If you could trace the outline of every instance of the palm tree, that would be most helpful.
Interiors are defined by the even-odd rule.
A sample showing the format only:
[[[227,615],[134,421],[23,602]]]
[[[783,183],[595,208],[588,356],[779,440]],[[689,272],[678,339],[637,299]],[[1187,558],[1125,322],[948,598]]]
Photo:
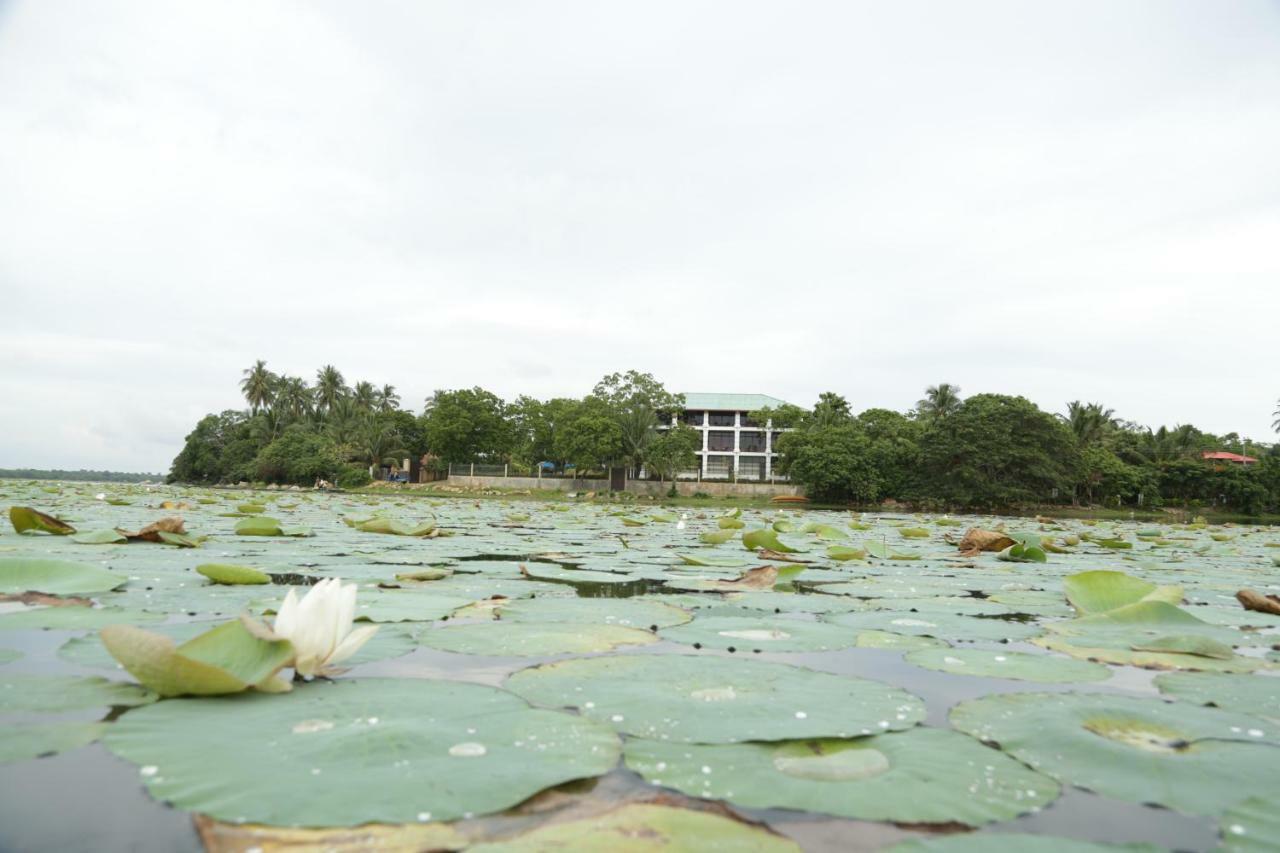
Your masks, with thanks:
[[[275,407],[283,414],[292,420],[299,420],[305,417],[311,412],[314,403],[312,390],[301,377],[283,376],[278,383],[275,398]]]
[[[371,411],[375,407],[377,391],[371,383],[366,381],[360,381],[354,387],[352,394],[354,401],[359,408]]]
[[[328,414],[325,430],[334,441],[340,444],[355,445],[356,437],[362,418],[362,413],[350,396],[342,396],[337,399]]]
[[[1280,398],[1277,401],[1277,407],[1273,414],[1276,418],[1272,424],[1273,430],[1280,434]]]
[[[401,398],[397,393],[394,386],[389,384],[384,384],[381,389],[375,391],[375,401],[378,411],[385,413],[397,410],[401,402]]]
[[[949,383],[941,383],[935,386],[930,386],[926,389],[925,397],[918,401],[917,410],[922,418],[927,419],[941,418],[952,414],[961,406],[960,387]]]
[[[622,433],[624,451],[628,459],[632,462],[633,470],[637,476],[649,445],[658,434],[659,421],[657,415],[652,409],[645,407],[634,407],[620,413],[617,421]]]
[[[360,418],[354,437],[354,447],[358,459],[368,465],[372,475],[373,469],[388,461],[393,462],[407,453],[396,428],[384,419],[371,414],[367,414]]]
[[[332,365],[326,365],[317,371],[315,391],[316,407],[327,413],[332,410],[336,401],[347,393],[344,377],[340,371]]]
[[[1113,409],[1104,408],[1100,403],[1083,403],[1079,401],[1068,402],[1067,414],[1061,417],[1069,426],[1082,447],[1101,442],[1117,425]]]
[[[267,369],[265,360],[258,359],[251,368],[244,370],[240,386],[246,400],[250,405],[252,413],[256,414],[261,409],[271,405],[273,401],[276,381],[277,377]]]

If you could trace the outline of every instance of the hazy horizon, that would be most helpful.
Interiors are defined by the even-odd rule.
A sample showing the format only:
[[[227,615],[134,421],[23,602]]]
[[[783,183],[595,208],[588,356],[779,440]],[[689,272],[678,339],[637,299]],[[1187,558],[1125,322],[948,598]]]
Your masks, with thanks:
[[[553,7],[241,2],[202,4],[0,2],[0,405],[0,467],[165,471],[198,418],[243,404],[237,381],[254,360],[309,380],[324,363],[339,366],[349,382],[393,383],[412,411],[436,388],[483,386],[502,396],[583,396],[603,374],[632,368],[653,373],[673,390],[763,393],[810,406],[822,390],[843,394],[854,408],[909,409],[931,383],[1023,396],[1056,413],[1070,400],[1101,401],[1123,418],[1155,427],[1180,423],[1269,443],[1280,384],[1267,384],[1280,301],[1280,5],[1270,2],[767,4],[655,3],[640,8],[571,1]]]

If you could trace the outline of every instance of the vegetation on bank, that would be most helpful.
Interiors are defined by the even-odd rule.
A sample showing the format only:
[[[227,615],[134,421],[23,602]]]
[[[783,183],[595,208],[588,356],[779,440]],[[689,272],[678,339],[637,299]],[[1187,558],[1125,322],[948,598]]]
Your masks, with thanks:
[[[164,479],[164,475],[157,473],[143,473],[80,469],[76,470],[19,468],[17,469],[0,469],[0,479],[31,480],[58,480],[63,481],[136,483],[150,481],[158,482]]]
[[[1131,510],[1190,507],[1253,515],[1280,511],[1280,446],[1243,440],[1235,433],[1217,436],[1187,425],[1154,429],[1121,419],[1099,403],[1070,402],[1062,415],[1045,412],[1024,397],[995,394],[962,397],[958,388],[945,383],[931,388],[908,413],[873,407],[855,415],[846,398],[827,391],[811,410],[790,406],[753,413],[754,420],[788,430],[778,440],[779,471],[802,485],[813,500],[830,504],[873,504],[888,499],[932,509],[1089,505]],[[350,387],[333,365],[317,370],[315,382],[271,373],[261,360],[245,372],[240,385],[249,408],[208,415],[197,424],[172,466],[169,481],[205,483],[255,482],[309,485],[322,478],[346,489],[368,485],[372,468],[407,457],[427,456],[436,467],[457,463],[510,464],[527,469],[544,463],[585,473],[621,466],[669,479],[695,465],[700,435],[688,427],[667,428],[684,401],[649,374],[633,371],[605,376],[585,397],[539,400],[523,395],[509,402],[480,387],[435,391],[419,415],[401,408],[394,386],[359,382]],[[1215,450],[1243,450],[1260,461],[1247,466],[1209,462],[1201,454]]]

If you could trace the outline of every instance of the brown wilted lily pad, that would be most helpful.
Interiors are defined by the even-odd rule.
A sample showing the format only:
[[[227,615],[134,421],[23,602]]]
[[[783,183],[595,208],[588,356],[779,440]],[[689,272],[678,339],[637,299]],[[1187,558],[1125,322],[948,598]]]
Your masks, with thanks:
[[[1236,593],[1236,598],[1244,608],[1248,610],[1276,615],[1280,615],[1280,597],[1273,595],[1265,595],[1251,589],[1242,589]]]
[[[173,516],[160,519],[145,526],[136,532],[132,532],[117,528],[117,531],[131,541],[140,541],[159,542],[163,541],[162,532],[172,534],[185,535],[186,531],[184,521],[181,517]]]
[[[999,552],[1015,544],[1015,540],[999,531],[984,530],[979,528],[970,528],[959,542],[958,547],[962,556],[975,556],[982,552]]]

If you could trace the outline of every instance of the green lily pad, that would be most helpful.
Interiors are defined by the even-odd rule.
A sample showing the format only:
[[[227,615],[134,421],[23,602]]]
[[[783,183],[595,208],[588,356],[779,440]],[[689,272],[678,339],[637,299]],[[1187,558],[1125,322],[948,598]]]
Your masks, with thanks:
[[[897,633],[930,636],[951,642],[981,640],[993,641],[1018,640],[1034,637],[1041,632],[1039,626],[1006,619],[959,615],[945,612],[913,612],[878,611],[823,614],[821,618],[825,622],[860,630],[876,630]]]
[[[1257,676],[1194,672],[1162,674],[1156,677],[1155,684],[1161,693],[1184,701],[1262,717],[1274,723],[1280,723],[1280,678]]]
[[[905,658],[909,663],[926,668],[954,674],[1053,683],[1095,682],[1105,680],[1112,675],[1107,667],[1090,662],[1048,655],[974,648],[928,648],[908,653]]]
[[[876,682],[808,670],[784,664],[697,655],[618,655],[569,660],[520,670],[508,679],[506,687],[537,705],[558,708],[576,708],[580,714],[637,737],[693,743],[725,743],[819,737],[849,737],[908,728],[924,718],[924,703],[905,691]]]
[[[707,850],[719,853],[800,853],[800,847],[789,839],[774,834],[764,827],[750,824],[715,813],[648,803],[631,803],[589,818],[540,826],[524,834],[495,843],[474,845],[467,848],[470,853],[592,853],[605,849],[614,853],[656,853],[660,851]]]
[[[121,717],[103,739],[108,749],[143,768],[143,779],[152,795],[181,809],[205,813],[222,820],[277,825],[324,826],[441,821],[501,811],[550,786],[605,773],[617,764],[619,739],[608,727],[566,714],[532,708],[511,693],[482,685],[409,678],[354,680],[307,684],[286,695],[244,694],[229,698],[168,701]]]
[[[694,554],[676,554],[684,564],[705,567],[735,568],[749,565],[749,561],[730,556],[719,556],[711,555],[705,556]]]
[[[1095,570],[1070,575],[1063,579],[1063,586],[1067,599],[1081,615],[1103,613],[1143,601],[1161,601],[1171,604],[1178,604],[1183,598],[1182,587],[1159,587],[1155,584],[1115,571]]]
[[[822,651],[851,647],[856,641],[855,633],[837,626],[791,618],[771,618],[767,616],[699,616],[689,623],[660,630],[662,638],[689,645],[700,645],[708,648],[773,651]]]
[[[745,548],[752,551],[763,548],[779,553],[798,553],[800,549],[794,548],[781,541],[778,537],[777,532],[770,528],[760,529],[743,532],[742,541]]]
[[[1139,803],[1153,803],[1191,814],[1215,814],[1256,792],[1273,789],[1280,752],[1280,728],[1246,715],[1176,703],[1108,694],[1056,693],[1020,693],[989,696],[960,703],[949,712],[952,726],[993,745],[1058,780],[1114,798]]]
[[[71,540],[79,544],[87,544],[94,545],[127,543],[129,539],[116,530],[108,528],[78,533],[72,536]]]
[[[957,834],[933,838],[919,838],[899,843],[887,849],[884,853],[992,853],[997,839],[1001,848],[1019,853],[1165,853],[1165,849],[1156,845],[1142,844],[1129,844],[1113,845],[1052,836],[1002,832],[998,836],[982,833]]]
[[[20,593],[28,591],[37,591],[53,595],[80,595],[104,592],[124,585],[127,579],[121,575],[95,566],[63,560],[50,559],[0,558],[0,593]]]
[[[278,679],[276,673],[293,658],[294,650],[289,640],[269,640],[258,637],[240,620],[233,620],[198,635],[177,647],[169,636],[125,625],[117,625],[103,629],[100,635],[103,644],[115,659],[140,682],[162,696],[198,695],[203,696],[240,692],[253,687],[270,692],[289,690],[289,684]]]
[[[709,544],[722,544],[734,538],[737,534],[736,530],[730,529],[722,529],[718,530],[703,532],[699,537],[700,541]]]
[[[141,705],[156,701],[157,694],[133,684],[117,681],[110,681],[102,677],[25,675],[16,673],[0,676],[0,712],[27,712],[32,711],[49,712],[108,707]]]
[[[160,613],[116,607],[103,607],[99,608],[82,606],[52,607],[30,607],[24,610],[0,614],[0,630],[22,630],[39,629],[62,630],[95,630],[116,624],[133,624],[163,621],[167,617]]]
[[[660,602],[640,601],[633,598],[623,599],[563,597],[541,597],[503,600],[496,608],[497,614],[503,621],[522,622],[575,622],[605,624],[642,629],[663,628],[688,622],[693,617],[687,611]]]
[[[271,583],[271,577],[267,574],[251,567],[228,564],[202,564],[197,566],[195,570],[215,583],[233,585],[252,585],[267,584]]]
[[[281,521],[264,516],[252,516],[240,520],[235,526],[234,531],[236,535],[249,536],[283,536]]]
[[[424,631],[420,637],[421,644],[442,650],[468,654],[498,656],[529,656],[538,657],[559,654],[605,652],[622,645],[649,645],[658,640],[650,631],[616,625],[549,622],[500,622],[448,625]]]
[[[0,763],[5,763],[26,760],[69,751],[89,744],[99,739],[107,729],[109,724],[101,722],[59,722],[44,724],[6,725],[0,728]]]
[[[1222,842],[1220,849],[1225,853],[1273,853],[1277,848],[1277,841],[1280,837],[1280,799],[1273,793],[1250,798],[1226,810],[1221,821]]]
[[[930,648],[945,648],[949,645],[944,641],[929,636],[901,634],[876,630],[866,630],[858,632],[855,646],[859,648],[873,648],[909,651]]]
[[[695,797],[724,800],[746,808],[785,808],[820,812],[854,819],[911,823],[959,823],[975,826],[1009,819],[1042,807],[1056,798],[1060,790],[1054,781],[953,731],[918,727],[908,731],[848,740],[816,740],[718,745],[680,744],[637,739],[626,742],[625,763],[652,784],[673,788]]]
[[[840,545],[829,545],[826,552],[828,558],[842,562],[856,560],[861,560],[866,558],[867,552],[861,549]]]
[[[73,534],[77,531],[74,527],[52,516],[29,507],[11,506],[9,510],[9,518],[16,532],[20,534],[32,531],[46,533],[59,536]]]

